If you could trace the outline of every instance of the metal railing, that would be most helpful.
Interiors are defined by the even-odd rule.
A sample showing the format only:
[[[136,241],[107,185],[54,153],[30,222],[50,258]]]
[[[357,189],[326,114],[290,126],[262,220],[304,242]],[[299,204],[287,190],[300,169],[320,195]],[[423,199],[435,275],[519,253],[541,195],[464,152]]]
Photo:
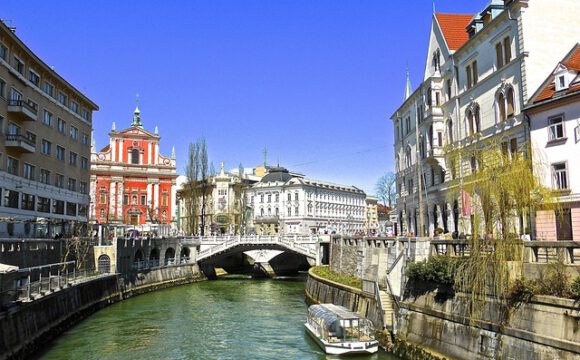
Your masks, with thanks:
[[[23,142],[35,148],[36,144],[36,143],[35,139],[31,139],[26,136],[19,134],[7,134],[6,137],[6,141],[12,141]]]
[[[36,115],[38,111],[36,106],[35,106],[29,102],[22,100],[11,99],[8,103],[8,106],[17,106],[25,108],[31,112]]]
[[[580,241],[524,241],[524,263],[543,263],[562,262],[568,265],[576,265],[580,264]]]

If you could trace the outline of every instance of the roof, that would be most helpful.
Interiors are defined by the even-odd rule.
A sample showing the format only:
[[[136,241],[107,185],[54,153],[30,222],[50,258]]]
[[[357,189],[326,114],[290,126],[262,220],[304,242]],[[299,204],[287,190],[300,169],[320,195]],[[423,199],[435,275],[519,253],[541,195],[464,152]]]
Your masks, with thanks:
[[[530,104],[537,104],[554,98],[556,94],[559,96],[568,95],[575,93],[580,92],[580,83],[578,80],[571,82],[567,89],[563,90],[557,94],[555,88],[554,73],[555,69],[531,98]],[[557,70],[560,65],[564,65],[569,71],[580,73],[580,43],[577,43],[558,65],[556,67]]]
[[[263,183],[270,182],[275,182],[277,181],[286,182],[291,179],[292,179],[293,176],[288,173],[290,172],[286,169],[281,167],[273,167],[269,169],[269,173],[263,177],[263,178],[259,181]]]
[[[459,49],[469,38],[466,28],[474,16],[473,14],[450,14],[436,13],[435,16],[449,49],[454,51]]]

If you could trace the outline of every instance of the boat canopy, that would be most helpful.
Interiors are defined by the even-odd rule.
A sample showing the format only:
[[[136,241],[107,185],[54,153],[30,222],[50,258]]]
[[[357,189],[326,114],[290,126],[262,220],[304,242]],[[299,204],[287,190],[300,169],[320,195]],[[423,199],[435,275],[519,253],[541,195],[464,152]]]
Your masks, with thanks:
[[[318,305],[313,305],[309,307],[310,316],[320,319],[326,326],[328,328],[332,329],[337,321],[341,320],[345,320],[364,319],[356,313],[350,311],[343,307],[332,304],[320,304]]]

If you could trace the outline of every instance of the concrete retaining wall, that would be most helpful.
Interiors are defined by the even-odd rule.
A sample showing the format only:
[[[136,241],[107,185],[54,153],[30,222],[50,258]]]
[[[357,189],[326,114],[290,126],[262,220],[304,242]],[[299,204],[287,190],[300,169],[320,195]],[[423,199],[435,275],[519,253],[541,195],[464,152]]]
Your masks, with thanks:
[[[194,282],[203,279],[196,264],[185,264],[153,269],[124,278],[117,274],[100,277],[55,292],[33,301],[19,304],[7,310],[0,313],[0,359],[25,358],[92,313],[108,305],[135,295],[182,284]]]
[[[487,301],[483,308],[480,318],[471,324],[466,317],[465,302],[461,294],[445,301],[436,298],[436,292],[430,292],[416,298],[406,299],[402,302],[397,337],[451,358],[464,359],[470,358],[487,359],[517,359],[542,360],[547,359],[580,359],[579,306],[571,300],[542,296],[535,297],[531,303],[521,305],[518,309],[512,310],[503,327],[498,325],[502,317],[500,305],[492,301]]]
[[[309,275],[306,283],[305,292],[306,298],[309,303],[330,303],[343,306],[350,310],[358,313],[358,314],[367,318],[373,322],[375,326],[382,327],[382,322],[379,314],[377,310],[377,304],[374,297],[366,294],[358,289],[334,282],[320,277],[309,271]]]

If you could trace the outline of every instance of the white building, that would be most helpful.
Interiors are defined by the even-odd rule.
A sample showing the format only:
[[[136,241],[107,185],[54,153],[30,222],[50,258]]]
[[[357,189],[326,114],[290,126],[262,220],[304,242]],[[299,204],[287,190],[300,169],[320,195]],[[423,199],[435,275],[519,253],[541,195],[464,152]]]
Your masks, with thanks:
[[[580,44],[576,44],[568,54],[560,61],[547,79],[531,98],[525,110],[529,117],[534,164],[537,165],[536,174],[541,177],[544,185],[558,192],[561,206],[557,211],[549,210],[538,211],[536,217],[536,238],[544,240],[580,240],[580,83]]]
[[[394,123],[397,182],[397,204],[398,232],[431,235],[438,226],[445,232],[470,233],[469,211],[462,209],[458,179],[478,169],[478,158],[460,158],[457,162],[445,160],[445,149],[449,147],[466,149],[477,146],[482,140],[494,138],[512,152],[522,152],[529,132],[522,111],[525,104],[563,54],[571,48],[580,37],[578,18],[580,11],[580,0],[492,0],[480,13],[463,15],[434,13],[423,80],[419,87],[413,91],[408,78],[404,101],[391,117]],[[423,192],[423,209],[419,209],[419,191]],[[425,226],[419,227],[421,211]],[[522,219],[524,227],[530,219]]]
[[[290,174],[285,168],[269,168],[269,173],[247,191],[248,203],[253,210],[253,223],[258,234],[273,234],[277,233],[296,234],[337,233],[344,234],[363,234],[365,222],[365,193],[356,187],[336,184],[309,179],[299,175]]]

